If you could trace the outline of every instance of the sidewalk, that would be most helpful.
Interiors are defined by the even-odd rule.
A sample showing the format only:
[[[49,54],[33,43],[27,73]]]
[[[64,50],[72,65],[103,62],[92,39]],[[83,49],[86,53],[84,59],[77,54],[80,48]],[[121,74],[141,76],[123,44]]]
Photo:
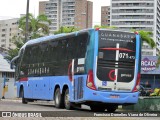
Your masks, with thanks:
[[[17,102],[21,102],[23,100],[20,98],[8,98],[4,99],[0,99],[0,101],[10,101]]]

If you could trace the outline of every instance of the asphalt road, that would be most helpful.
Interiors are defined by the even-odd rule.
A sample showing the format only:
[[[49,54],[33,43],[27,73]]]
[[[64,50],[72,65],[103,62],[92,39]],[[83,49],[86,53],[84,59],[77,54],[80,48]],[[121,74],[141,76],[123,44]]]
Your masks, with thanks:
[[[123,111],[118,109],[117,112],[114,113],[114,115],[119,115],[116,117],[110,117],[111,113],[108,113],[107,111],[103,113],[91,112],[88,106],[82,106],[82,109],[74,110],[59,109],[55,108],[54,103],[52,102],[46,102],[42,101],[25,104],[22,104],[21,101],[17,100],[0,100],[0,116],[2,116],[2,111],[4,116],[7,114],[3,112],[8,112],[12,114],[12,118],[6,117],[0,117],[0,120],[8,120],[6,119],[13,120],[17,120],[21,119],[25,120],[29,119],[34,120],[49,120],[47,119],[56,120],[78,120],[106,120],[107,117],[107,119],[116,120],[151,120],[149,119],[155,120],[159,120],[160,118],[160,117],[124,117],[126,112],[128,111]],[[38,117],[39,118],[34,118],[34,117]],[[122,115],[123,117],[119,117]],[[131,111],[130,113],[132,113]],[[29,117],[31,118],[28,118]]]

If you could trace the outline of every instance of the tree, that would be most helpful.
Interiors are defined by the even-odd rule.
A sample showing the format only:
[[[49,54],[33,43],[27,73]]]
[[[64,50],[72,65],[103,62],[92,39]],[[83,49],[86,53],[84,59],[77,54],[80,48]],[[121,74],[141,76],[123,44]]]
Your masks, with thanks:
[[[49,21],[46,15],[40,15],[35,18],[32,14],[29,13],[28,17],[29,21],[28,27],[29,29],[29,31],[28,31],[30,39],[34,39],[40,37],[44,35],[48,35],[49,33],[49,24],[51,24],[51,23],[50,19]],[[15,44],[16,48],[14,49],[12,49],[8,50],[8,55],[4,57],[6,58],[4,59],[8,59],[6,60],[11,61],[14,57],[18,55],[18,52],[19,50],[24,44],[26,42],[22,36],[15,36],[12,38],[12,42]],[[22,30],[21,33],[22,31],[22,35],[25,35],[26,31],[26,16],[24,16],[20,18],[19,23],[19,28],[23,29]],[[42,29],[42,34],[40,34],[37,32],[41,27]]]
[[[62,28],[61,26],[59,30],[54,32],[54,34],[67,33],[78,31],[78,29],[73,26],[69,27],[65,27],[67,26],[63,27],[62,25]]]
[[[15,36],[12,38],[13,45],[14,43],[16,47],[15,49],[10,49],[6,52],[8,52],[8,55],[4,57],[4,58],[10,62],[15,56],[17,56],[20,49],[24,44],[24,39],[22,37],[18,36],[19,37]]]
[[[143,30],[137,32],[140,34],[142,41],[142,45],[145,41],[151,48],[154,48],[156,45],[154,41],[151,37],[151,35],[152,35],[154,34],[150,31],[141,31]]]
[[[42,36],[44,35],[48,35],[49,33],[49,24],[51,24],[51,22],[47,17],[47,16],[43,14],[36,17],[36,18],[30,13],[29,12],[28,19],[28,34],[31,39],[34,39]],[[22,30],[23,36],[26,32],[26,16],[24,16],[20,18],[19,23],[19,28],[23,29]],[[42,29],[42,31],[43,35],[42,34],[38,34],[38,32],[37,32],[41,27]]]

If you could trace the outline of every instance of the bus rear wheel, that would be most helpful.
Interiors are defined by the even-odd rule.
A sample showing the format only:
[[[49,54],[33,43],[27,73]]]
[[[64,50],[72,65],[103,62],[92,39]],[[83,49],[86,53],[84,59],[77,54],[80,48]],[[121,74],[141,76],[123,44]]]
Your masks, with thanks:
[[[73,107],[73,104],[69,101],[70,99],[69,94],[69,90],[68,87],[65,91],[64,98],[64,105],[67,110],[75,109]]]
[[[60,92],[60,88],[57,88],[54,94],[54,100],[56,109],[57,108],[63,108],[64,104],[63,106],[63,97]]]
[[[24,92],[23,87],[20,91],[20,95],[22,98],[22,102],[23,104],[27,104],[27,100],[28,99],[24,98]]]

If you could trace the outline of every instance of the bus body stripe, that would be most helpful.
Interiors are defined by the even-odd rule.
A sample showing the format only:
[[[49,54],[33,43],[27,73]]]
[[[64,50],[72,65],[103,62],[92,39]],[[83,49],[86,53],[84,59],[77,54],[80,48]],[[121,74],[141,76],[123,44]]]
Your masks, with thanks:
[[[28,81],[28,77],[22,77],[24,78],[20,78],[19,81]]]
[[[100,48],[100,50],[116,50],[123,51],[132,52],[136,52],[125,48]]]

